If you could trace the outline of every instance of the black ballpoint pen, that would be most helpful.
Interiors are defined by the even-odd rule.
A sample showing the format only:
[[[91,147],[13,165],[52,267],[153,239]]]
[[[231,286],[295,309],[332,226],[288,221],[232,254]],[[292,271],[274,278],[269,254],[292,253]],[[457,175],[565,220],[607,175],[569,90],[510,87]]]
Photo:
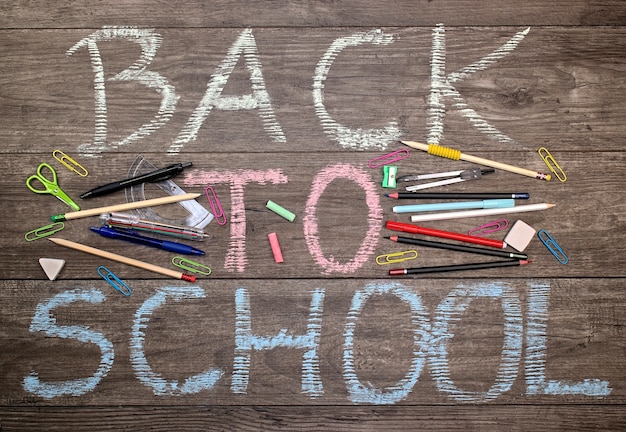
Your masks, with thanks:
[[[170,165],[166,167],[137,176],[119,181],[109,183],[95,188],[79,196],[83,199],[95,197],[118,191],[119,190],[139,184],[148,182],[152,183],[168,179],[180,173],[184,168],[192,166],[192,162],[187,162],[185,163],[179,163]]]

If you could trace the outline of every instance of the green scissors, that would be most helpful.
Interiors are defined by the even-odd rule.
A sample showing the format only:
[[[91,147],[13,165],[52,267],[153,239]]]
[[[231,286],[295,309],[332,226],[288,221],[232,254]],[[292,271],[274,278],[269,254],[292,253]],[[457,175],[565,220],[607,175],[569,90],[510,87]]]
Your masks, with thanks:
[[[29,177],[26,181],[26,185],[32,192],[40,194],[50,194],[56,197],[74,210],[78,211],[81,208],[58,186],[56,172],[53,167],[46,163],[41,163],[37,169],[37,173]],[[42,174],[44,168],[48,169],[52,174],[52,181]],[[44,189],[34,187],[32,182],[40,182]]]

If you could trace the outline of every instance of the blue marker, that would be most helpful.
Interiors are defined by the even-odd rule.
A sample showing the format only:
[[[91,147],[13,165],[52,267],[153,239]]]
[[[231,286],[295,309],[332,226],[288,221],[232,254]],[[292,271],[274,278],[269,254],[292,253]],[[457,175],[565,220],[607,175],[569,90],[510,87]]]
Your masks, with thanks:
[[[489,200],[456,202],[450,202],[430,204],[406,205],[392,207],[394,213],[408,213],[430,211],[450,210],[471,209],[483,209],[506,208],[515,207],[515,199],[487,199]]]
[[[123,229],[116,229],[103,226],[101,227],[90,227],[90,230],[105,237],[123,240],[134,243],[146,246],[153,247],[180,254],[193,255],[205,255],[204,251],[192,247],[181,243],[157,239],[140,235],[133,230]]]

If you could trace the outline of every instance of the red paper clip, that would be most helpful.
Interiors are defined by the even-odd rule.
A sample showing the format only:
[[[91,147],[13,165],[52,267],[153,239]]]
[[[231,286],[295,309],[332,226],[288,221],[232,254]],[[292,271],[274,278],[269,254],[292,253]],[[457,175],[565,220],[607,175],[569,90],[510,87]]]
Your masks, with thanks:
[[[224,211],[220,201],[215,193],[214,189],[209,185],[205,190],[205,194],[209,203],[217,223],[220,225],[224,225],[228,222]]]
[[[494,232],[499,231],[508,227],[509,222],[505,219],[493,221],[472,229],[468,231],[468,235],[481,236],[489,234]]]

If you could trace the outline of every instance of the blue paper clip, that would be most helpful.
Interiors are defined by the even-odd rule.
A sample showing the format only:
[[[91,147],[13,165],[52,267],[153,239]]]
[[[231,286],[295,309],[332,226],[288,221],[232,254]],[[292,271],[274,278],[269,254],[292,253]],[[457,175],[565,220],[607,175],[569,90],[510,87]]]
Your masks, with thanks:
[[[97,270],[98,274],[108,283],[115,289],[127,297],[131,295],[132,291],[129,286],[110,270],[104,266],[99,266]]]
[[[537,235],[542,242],[547,248],[554,257],[562,264],[567,264],[569,260],[567,256],[561,247],[554,239],[549,233],[542,229],[543,230],[538,231]]]

